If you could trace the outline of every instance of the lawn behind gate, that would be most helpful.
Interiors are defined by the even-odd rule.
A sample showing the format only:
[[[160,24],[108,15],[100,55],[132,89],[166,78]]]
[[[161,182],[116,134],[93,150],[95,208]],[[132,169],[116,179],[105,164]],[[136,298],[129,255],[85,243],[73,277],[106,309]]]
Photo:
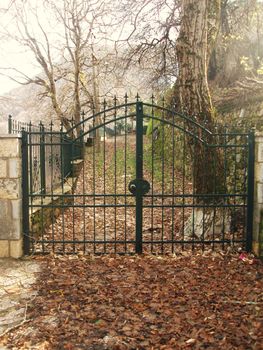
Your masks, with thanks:
[[[11,349],[121,349],[218,349],[261,350],[263,342],[263,330],[262,326],[263,316],[263,266],[261,262],[243,253],[225,253],[207,252],[198,254],[185,252],[172,256],[100,256],[50,256],[33,258],[42,265],[43,272],[34,287],[38,292],[36,298],[29,302],[25,322],[18,328],[7,334],[0,342]]]

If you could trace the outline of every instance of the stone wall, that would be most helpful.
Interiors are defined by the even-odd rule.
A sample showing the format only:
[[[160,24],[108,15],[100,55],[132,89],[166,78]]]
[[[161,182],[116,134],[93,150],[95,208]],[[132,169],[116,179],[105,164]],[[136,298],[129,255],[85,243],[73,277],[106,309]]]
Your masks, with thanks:
[[[23,254],[22,216],[22,175],[21,152],[21,139],[16,135],[0,135],[0,258],[5,257],[20,258]]]
[[[260,133],[256,133],[255,142],[255,180],[254,203],[254,209],[253,230],[253,250],[258,257],[263,257],[263,132]]]
[[[244,96],[236,101],[231,101],[231,103],[227,103],[224,99],[220,105],[215,105],[218,113],[218,119],[224,124],[228,125],[231,130],[232,127],[241,130],[249,131],[251,128],[255,128],[258,131],[263,131],[263,96],[255,96],[254,100],[250,95],[249,100]]]

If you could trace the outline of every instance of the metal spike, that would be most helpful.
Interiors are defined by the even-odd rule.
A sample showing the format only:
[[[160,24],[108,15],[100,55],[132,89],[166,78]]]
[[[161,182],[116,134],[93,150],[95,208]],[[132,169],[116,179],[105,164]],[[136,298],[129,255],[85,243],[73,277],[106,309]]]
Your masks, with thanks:
[[[95,105],[93,99],[91,102],[92,107],[91,105],[91,108],[93,112],[94,115],[95,113]]]
[[[53,125],[54,125],[52,120],[51,119],[50,125],[50,129],[51,133],[53,129]]]
[[[63,132],[63,126],[64,128],[63,122],[61,119],[60,124],[60,132]]]

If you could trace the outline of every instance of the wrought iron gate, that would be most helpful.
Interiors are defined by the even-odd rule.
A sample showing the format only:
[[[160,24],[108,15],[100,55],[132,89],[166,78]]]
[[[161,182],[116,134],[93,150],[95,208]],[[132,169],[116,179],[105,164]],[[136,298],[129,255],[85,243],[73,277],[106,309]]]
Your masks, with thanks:
[[[166,107],[164,103],[157,105],[152,97],[151,103],[143,103],[138,99],[134,102],[128,102],[127,95],[123,104],[119,104],[116,97],[111,105],[105,101],[102,110],[89,116],[83,114],[81,122],[68,130],[56,130],[52,124],[50,128],[29,129],[23,131],[23,221],[25,236],[25,253],[32,253],[104,253],[144,253],[160,254],[173,253],[181,249],[223,249],[229,246],[241,247],[251,250],[253,203],[254,134],[229,130],[224,126],[218,126],[212,132],[191,118]],[[207,158],[207,165],[196,174],[195,170],[201,162],[201,157]],[[203,192],[198,192],[198,188],[203,188]]]

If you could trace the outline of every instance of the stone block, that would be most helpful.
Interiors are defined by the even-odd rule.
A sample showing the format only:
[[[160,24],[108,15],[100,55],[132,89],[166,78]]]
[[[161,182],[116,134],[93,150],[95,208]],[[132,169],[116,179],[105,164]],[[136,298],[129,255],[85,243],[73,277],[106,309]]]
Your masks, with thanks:
[[[15,159],[9,159],[8,163],[9,163],[8,169],[9,171],[9,178],[21,178],[22,172],[22,168],[21,159],[17,158],[13,158]]]
[[[261,183],[257,183],[257,201],[259,204],[263,204],[263,184]]]
[[[12,209],[12,218],[15,219],[21,219],[22,217],[22,200],[18,199],[19,200],[13,200],[11,201]]]
[[[12,220],[11,218],[11,223],[10,228],[8,232],[9,232],[9,234],[8,238],[13,240],[17,240],[21,238],[22,234],[22,220],[20,219],[16,220]]]
[[[22,238],[18,240],[14,240],[10,241],[10,257],[17,259],[22,257],[23,255],[23,240]]]
[[[259,223],[254,221],[253,224],[253,241],[258,241],[259,237]]]
[[[258,143],[257,155],[257,159],[255,159],[259,162],[263,162],[263,141],[262,143]]]
[[[4,222],[3,223],[1,219],[0,222],[1,227],[0,232],[0,239],[4,240],[5,239],[12,239],[17,240],[15,239],[20,239],[22,234],[22,229],[21,220],[13,220],[9,218]]]
[[[261,215],[259,210],[254,210],[253,221],[255,224],[260,224],[261,220]]]
[[[256,132],[255,135],[255,139],[256,143],[263,143],[263,133],[261,132]]]
[[[13,239],[19,239],[21,238],[22,226],[22,222],[20,214],[19,216],[18,208],[15,208],[20,205],[17,203],[13,206],[11,200],[2,200],[1,198],[0,203],[0,239],[2,240]],[[15,220],[13,217],[13,208],[14,206],[14,212],[17,217]]]
[[[21,155],[21,143],[20,139],[16,136],[17,137],[13,137],[9,135],[1,135],[0,138],[0,157],[9,157],[13,158],[20,157]]]
[[[21,179],[0,179],[0,198],[7,199],[16,199],[21,198]]]
[[[262,211],[257,211],[254,216],[253,236],[253,252],[259,257],[263,257],[263,211],[261,210]],[[258,217],[260,217],[259,223],[258,221]]]
[[[9,241],[7,240],[0,240],[0,258],[6,258],[10,256],[9,253]]]
[[[0,199],[0,224],[2,220],[6,220],[10,214],[10,201],[5,199]]]
[[[263,163],[256,163],[255,170],[255,181],[262,182],[263,184]]]
[[[2,159],[0,159],[0,178],[6,178],[7,176],[7,164],[6,160]]]

